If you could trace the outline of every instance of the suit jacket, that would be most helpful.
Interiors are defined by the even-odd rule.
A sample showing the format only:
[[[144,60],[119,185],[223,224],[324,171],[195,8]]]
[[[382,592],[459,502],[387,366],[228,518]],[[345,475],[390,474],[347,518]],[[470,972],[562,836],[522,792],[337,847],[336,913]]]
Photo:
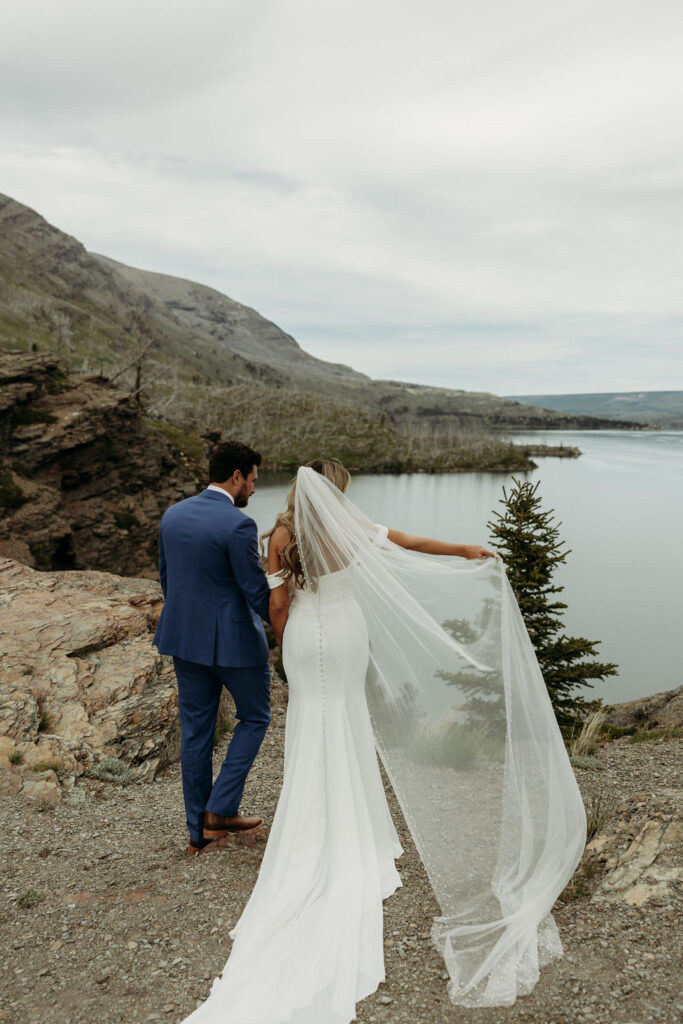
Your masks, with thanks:
[[[268,648],[262,618],[268,619],[270,589],[259,561],[256,523],[233,505],[229,497],[215,491],[205,491],[171,506],[162,517],[159,535],[159,571],[165,602],[153,642],[160,652],[208,666],[246,667],[264,664],[268,659]]]

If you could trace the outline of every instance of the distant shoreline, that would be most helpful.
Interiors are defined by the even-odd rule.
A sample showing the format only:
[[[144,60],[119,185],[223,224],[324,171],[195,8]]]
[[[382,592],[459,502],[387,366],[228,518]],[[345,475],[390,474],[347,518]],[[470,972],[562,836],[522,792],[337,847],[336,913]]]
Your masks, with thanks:
[[[480,465],[475,461],[468,465],[458,466],[447,462],[442,465],[435,464],[419,465],[412,459],[407,459],[405,464],[393,464],[389,462],[383,466],[375,466],[367,467],[348,460],[344,463],[350,472],[371,475],[431,474],[438,475],[453,473],[485,472],[496,473],[526,472],[538,468],[532,457],[577,458],[583,454],[578,447],[565,445],[523,444],[510,442],[507,451],[514,450],[514,457],[498,462],[487,463],[483,459]],[[262,467],[261,473],[286,476],[295,474],[300,463],[273,466],[266,461]]]
[[[641,391],[572,393],[503,396],[522,405],[546,409],[552,412],[578,416],[594,416],[606,419],[622,420],[626,417],[646,430],[657,429],[683,429],[683,390],[643,390]]]
[[[548,456],[564,458],[577,458],[582,454],[581,450],[575,446],[538,444],[532,445],[521,444],[516,442],[517,446],[523,448],[524,452],[530,456],[543,457]]]

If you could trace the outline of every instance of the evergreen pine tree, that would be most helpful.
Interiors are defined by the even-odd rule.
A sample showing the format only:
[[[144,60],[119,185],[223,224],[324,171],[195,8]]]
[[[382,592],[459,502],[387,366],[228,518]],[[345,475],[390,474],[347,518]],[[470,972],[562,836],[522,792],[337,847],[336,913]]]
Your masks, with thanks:
[[[579,637],[569,637],[563,630],[563,613],[567,605],[556,597],[564,588],[553,583],[553,576],[558,565],[564,563],[570,551],[564,549],[565,542],[559,538],[559,524],[553,520],[554,510],[543,511],[538,493],[539,483],[521,482],[513,478],[513,486],[509,492],[503,487],[503,512],[494,511],[492,520],[487,525],[506,567],[509,581],[515,594],[540,666],[559,724],[566,726],[601,702],[590,702],[574,693],[579,688],[593,686],[591,680],[602,679],[616,674],[618,666],[614,663],[604,663],[594,660],[599,642]]]

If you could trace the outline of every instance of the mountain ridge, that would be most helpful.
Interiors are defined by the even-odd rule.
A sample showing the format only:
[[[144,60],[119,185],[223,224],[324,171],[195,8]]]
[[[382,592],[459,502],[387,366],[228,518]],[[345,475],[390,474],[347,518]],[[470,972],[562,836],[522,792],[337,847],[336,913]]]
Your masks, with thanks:
[[[524,404],[535,406],[539,404],[555,411],[579,414],[588,413],[608,419],[619,418],[625,413],[635,422],[674,429],[683,429],[683,390],[642,390],[638,391],[594,392],[579,392],[548,395],[525,395],[505,396]]]
[[[412,461],[430,457],[433,448],[444,454],[469,438],[496,431],[528,429],[571,429],[615,427],[615,421],[540,409],[484,392],[471,392],[386,380],[374,380],[343,364],[325,362],[305,352],[292,336],[254,310],[209,287],[188,280],[129,267],[106,256],[88,252],[78,240],[54,227],[29,207],[0,194],[0,344],[12,349],[54,352],[73,369],[105,373],[133,391],[141,390],[151,415],[187,427],[214,426],[234,430],[229,411],[232,389],[249,385],[265,419],[279,392],[318,396],[318,405],[308,400],[306,417],[299,433],[329,449],[335,433],[318,438],[315,417],[329,420],[328,412],[337,408],[343,420],[349,409],[360,408],[377,426],[395,433],[395,447],[412,447]],[[635,424],[625,421],[617,425],[630,430]],[[441,469],[449,466],[448,458],[441,458]]]

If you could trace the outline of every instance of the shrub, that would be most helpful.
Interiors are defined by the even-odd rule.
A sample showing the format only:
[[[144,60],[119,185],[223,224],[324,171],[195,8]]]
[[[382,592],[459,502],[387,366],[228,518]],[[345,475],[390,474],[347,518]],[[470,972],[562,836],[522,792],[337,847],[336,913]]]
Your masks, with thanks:
[[[111,756],[104,759],[97,764],[90,768],[88,774],[93,778],[109,782],[120,785],[127,785],[135,781],[135,774],[125,763],[115,756]]]
[[[38,724],[38,732],[50,732],[53,725],[53,717],[45,705],[45,697],[42,695],[37,698],[38,709],[40,713],[40,716]]]
[[[595,836],[614,815],[617,809],[618,801],[614,794],[604,790],[600,790],[592,795],[586,809],[587,823],[587,839],[589,843]]]
[[[45,761],[36,763],[31,768],[32,771],[37,773],[41,772],[52,771],[61,779],[66,773],[66,767],[62,761],[58,760],[47,760]]]
[[[586,770],[604,770],[604,765],[600,760],[590,755],[570,755],[570,762],[575,767]]]
[[[665,740],[667,739],[683,737],[683,727],[660,728],[639,728],[629,736],[629,743],[652,742],[661,739]]]
[[[17,906],[23,909],[30,909],[46,899],[46,895],[32,888],[25,889],[17,899]]]
[[[618,739],[624,736],[632,735],[636,730],[635,726],[620,727],[606,722],[601,725],[601,739],[608,741]]]
[[[592,896],[599,883],[603,868],[601,861],[589,852],[583,858],[575,874],[558,898],[565,903]]]

